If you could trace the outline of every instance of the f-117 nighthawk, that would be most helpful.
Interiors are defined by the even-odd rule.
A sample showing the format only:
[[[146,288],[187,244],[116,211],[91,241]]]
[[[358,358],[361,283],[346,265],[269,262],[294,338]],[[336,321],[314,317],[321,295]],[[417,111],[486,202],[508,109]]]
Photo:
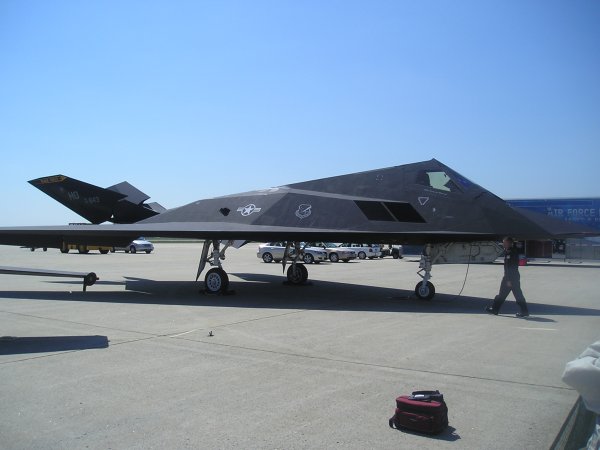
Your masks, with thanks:
[[[213,266],[205,275],[205,290],[211,293],[227,292],[229,282],[222,265],[225,249],[236,242],[257,241],[286,241],[288,245],[283,263],[292,261],[287,271],[288,281],[293,284],[305,283],[309,272],[301,262],[302,252],[301,242],[323,241],[336,242],[383,242],[393,244],[423,244],[424,249],[418,274],[422,279],[414,289],[418,298],[431,298],[436,290],[430,281],[436,250],[449,243],[468,243],[500,240],[504,235],[521,239],[547,239],[594,235],[595,231],[511,207],[503,200],[433,158],[428,161],[297,183],[238,194],[201,200],[154,215],[132,224],[0,228],[0,244],[60,248],[65,241],[81,244],[121,246],[140,236],[205,239],[198,270],[197,279],[207,263]]]

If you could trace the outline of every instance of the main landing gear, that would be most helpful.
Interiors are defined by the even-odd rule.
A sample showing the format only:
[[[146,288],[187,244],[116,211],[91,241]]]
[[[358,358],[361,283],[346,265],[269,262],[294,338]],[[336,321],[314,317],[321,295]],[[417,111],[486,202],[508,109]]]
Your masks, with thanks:
[[[431,256],[432,245],[427,243],[421,256],[419,267],[421,269],[416,273],[423,279],[415,287],[415,295],[422,300],[431,300],[435,294],[435,287],[429,280],[432,278],[431,271],[433,263]]]
[[[221,260],[225,260],[225,252],[227,248],[233,245],[235,241],[229,241],[221,247],[221,241],[215,240],[211,240],[204,243],[198,268],[196,279],[197,282],[207,263],[212,267],[206,274],[204,280],[204,292],[208,294],[233,294],[234,292],[229,289],[229,278],[222,266]],[[287,283],[291,285],[300,285],[306,283],[308,276],[308,271],[304,265],[298,261],[302,261],[303,250],[299,242],[287,244],[282,262],[284,272],[287,276]],[[286,271],[286,263],[291,260],[291,264]]]
[[[213,267],[206,273],[204,281],[205,292],[209,294],[230,294],[234,292],[228,290],[229,286],[229,279],[227,274],[222,267],[221,260],[225,259],[225,251],[234,241],[228,241],[221,250],[221,242],[217,240],[205,241],[202,252],[197,273],[196,280],[197,280],[208,262]]]
[[[298,261],[304,260],[303,255],[303,249],[298,241],[293,243],[287,243],[282,262],[283,271],[285,272],[286,262],[291,259],[291,264],[286,273],[288,285],[300,285],[305,283],[308,278],[308,271],[304,264],[303,264]]]

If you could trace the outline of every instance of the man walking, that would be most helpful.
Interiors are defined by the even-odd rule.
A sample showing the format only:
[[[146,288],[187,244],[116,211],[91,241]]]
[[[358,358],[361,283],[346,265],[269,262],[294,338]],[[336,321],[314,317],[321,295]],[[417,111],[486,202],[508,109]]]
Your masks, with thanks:
[[[496,315],[498,314],[501,307],[511,290],[521,311],[516,314],[517,317],[529,317],[527,304],[520,286],[519,261],[519,256],[518,251],[514,246],[514,240],[508,236],[503,239],[504,255],[504,275],[501,282],[499,293],[494,299],[493,304],[485,308],[487,312]]]

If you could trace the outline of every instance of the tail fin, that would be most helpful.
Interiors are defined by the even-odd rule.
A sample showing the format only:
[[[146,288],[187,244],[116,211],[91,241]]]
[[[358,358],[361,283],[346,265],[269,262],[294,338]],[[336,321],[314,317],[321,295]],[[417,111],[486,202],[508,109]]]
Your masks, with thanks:
[[[155,206],[144,203],[149,197],[130,184],[125,182],[107,188],[103,188],[62,175],[53,175],[32,180],[28,182],[87,220],[94,224],[110,221],[116,223],[133,223],[160,213],[165,210],[159,205]]]

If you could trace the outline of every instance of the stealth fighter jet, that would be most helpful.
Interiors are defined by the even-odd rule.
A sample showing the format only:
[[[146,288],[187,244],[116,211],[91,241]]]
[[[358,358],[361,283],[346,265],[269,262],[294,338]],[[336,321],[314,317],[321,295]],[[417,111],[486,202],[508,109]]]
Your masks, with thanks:
[[[309,273],[302,263],[302,242],[322,241],[337,242],[384,242],[394,244],[423,244],[424,248],[419,273],[421,280],[414,289],[418,298],[431,298],[436,290],[430,280],[436,247],[459,242],[469,243],[500,240],[504,235],[521,239],[545,239],[592,235],[595,231],[541,216],[539,221],[530,214],[526,216],[498,197],[433,158],[428,161],[292,184],[233,195],[196,201],[184,206],[168,210],[133,224],[0,228],[0,244],[61,248],[65,241],[91,245],[123,245],[140,235],[158,237],[193,238],[205,240],[198,270],[198,277],[208,263],[213,266],[205,275],[205,290],[211,293],[227,292],[228,277],[222,266],[225,249],[232,245],[250,241],[287,241],[288,245],[283,264],[290,263],[287,273],[288,281],[293,284],[305,283]]]

